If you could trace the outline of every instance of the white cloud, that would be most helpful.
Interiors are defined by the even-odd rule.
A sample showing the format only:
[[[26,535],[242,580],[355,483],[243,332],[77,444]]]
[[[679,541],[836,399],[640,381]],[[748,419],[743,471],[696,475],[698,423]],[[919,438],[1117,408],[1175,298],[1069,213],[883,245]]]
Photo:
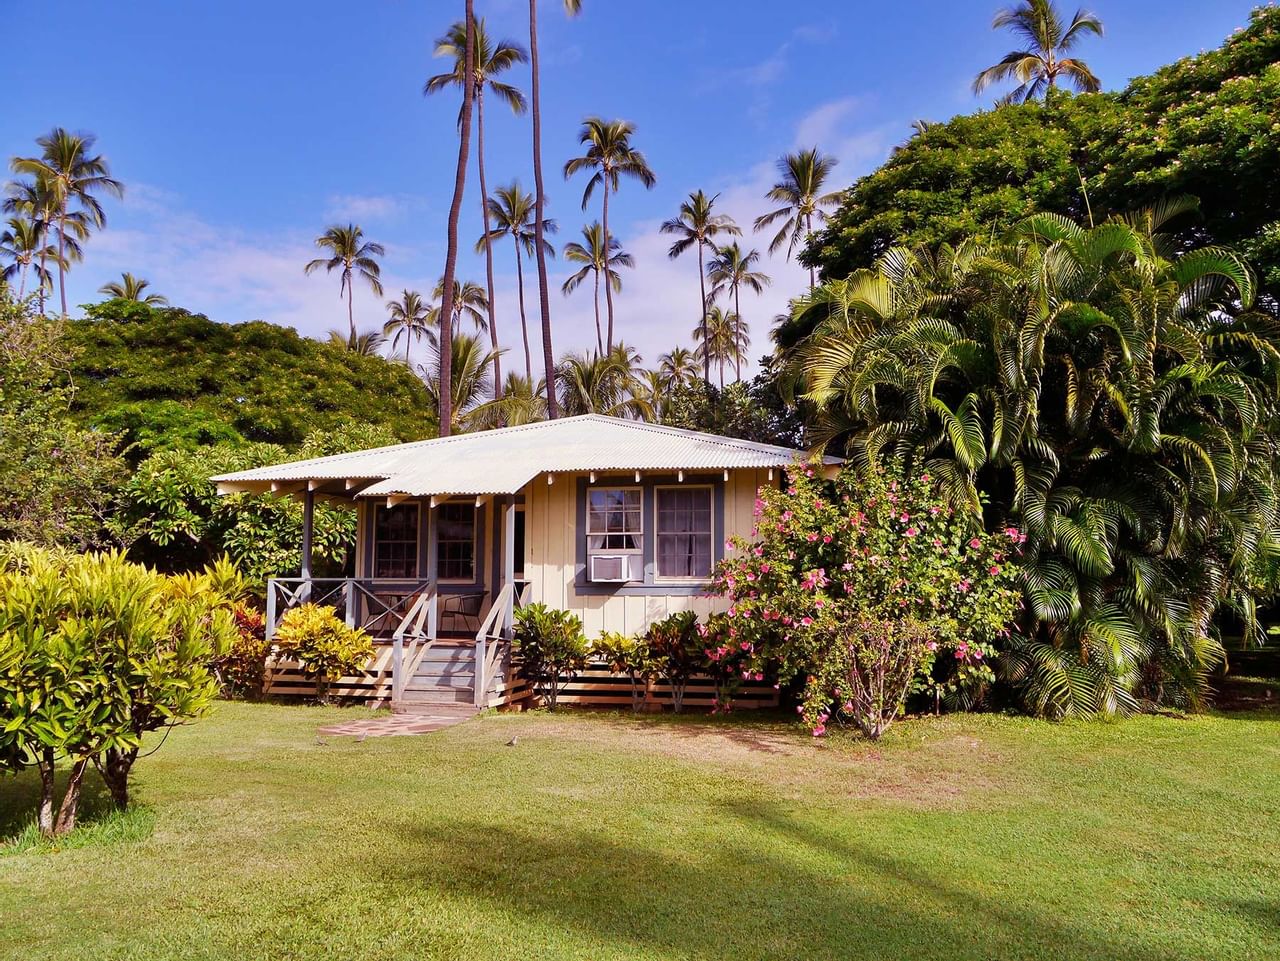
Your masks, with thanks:
[[[397,220],[411,213],[420,213],[429,206],[425,198],[407,194],[376,194],[370,195],[348,194],[332,194],[326,199],[325,217],[330,220],[362,223]]]

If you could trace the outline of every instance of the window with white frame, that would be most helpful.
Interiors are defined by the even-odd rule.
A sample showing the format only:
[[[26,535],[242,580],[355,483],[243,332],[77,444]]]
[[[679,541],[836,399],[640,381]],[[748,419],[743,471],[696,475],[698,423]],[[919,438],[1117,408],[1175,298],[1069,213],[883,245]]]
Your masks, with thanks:
[[[477,509],[473,503],[443,503],[436,510],[437,536],[437,576],[440,581],[474,582],[476,574],[476,531]]]
[[[704,579],[710,576],[713,562],[712,493],[711,487],[679,486],[656,488],[656,577],[666,579]]]
[[[374,578],[413,579],[418,576],[419,510],[417,504],[403,504],[390,507],[378,505],[375,520],[374,555]]]
[[[588,567],[588,579],[595,581],[634,581],[643,579],[643,528],[642,489],[637,487],[617,488],[590,488],[587,493],[586,528]]]

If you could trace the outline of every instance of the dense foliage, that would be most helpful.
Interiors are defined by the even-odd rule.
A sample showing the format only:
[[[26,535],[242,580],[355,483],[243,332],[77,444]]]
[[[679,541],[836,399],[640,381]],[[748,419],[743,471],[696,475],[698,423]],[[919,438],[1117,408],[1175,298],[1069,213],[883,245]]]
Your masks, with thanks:
[[[521,661],[521,672],[535,685],[535,691],[550,710],[555,710],[561,688],[585,666],[589,649],[580,618],[570,612],[547,607],[539,602],[519,608],[515,613],[514,636],[514,649]]]
[[[1277,547],[1277,379],[1280,374],[1280,332],[1271,316],[1249,312],[1254,280],[1239,256],[1209,247],[1178,255],[1171,241],[1154,230],[1176,205],[1088,229],[1051,214],[1029,218],[1004,239],[972,238],[955,247],[889,251],[875,267],[826,286],[800,307],[803,321],[817,330],[791,354],[807,382],[809,400],[821,409],[816,435],[844,445],[861,464],[895,457],[940,479],[956,508],[979,516],[983,492],[990,526],[1016,525],[1028,536],[1021,567],[1027,609],[1000,663],[1033,712],[1052,715],[1128,712],[1156,704],[1196,705],[1206,691],[1209,672],[1223,660],[1213,618],[1225,606],[1235,610],[1255,637],[1259,566]]]
[[[295,330],[258,321],[236,325],[222,324],[177,308],[158,308],[121,299],[87,307],[88,319],[69,323],[66,340],[76,356],[70,371],[77,388],[74,407],[80,421],[120,431],[144,453],[154,449],[239,439],[297,447],[311,432],[330,430],[351,421],[383,427],[399,440],[419,439],[434,434],[434,415],[425,386],[408,368],[375,355],[369,356],[301,336]]]
[[[801,711],[819,736],[833,717],[845,716],[869,737],[878,737],[898,713],[918,674],[933,678],[933,655],[946,665],[939,680],[974,695],[985,682],[985,663],[1014,619],[1017,602],[1014,562],[1021,536],[1015,528],[987,535],[976,517],[951,508],[937,480],[921,470],[908,477],[875,465],[862,470],[848,465],[828,484],[808,466],[790,472],[786,490],[762,489],[756,504],[757,527],[753,539],[734,538],[733,552],[716,571],[716,588],[731,600],[723,655],[736,647],[750,657],[742,671],[776,675],[782,683],[803,680]]]
[[[829,279],[841,279],[857,268],[867,267],[891,246],[958,242],[966,236],[1002,231],[1035,211],[1057,211],[1081,220],[1149,205],[1169,196],[1188,194],[1202,199],[1204,216],[1179,225],[1183,241],[1236,245],[1253,260],[1272,297],[1280,290],[1280,126],[1275,109],[1280,100],[1280,8],[1268,6],[1255,9],[1249,27],[1232,35],[1219,49],[1184,59],[1131,82],[1122,93],[1074,95],[1056,90],[1043,102],[1012,104],[926,126],[878,169],[855,183],[805,255]]]
[[[307,603],[291,609],[284,615],[271,640],[281,659],[297,661],[304,674],[315,679],[317,701],[325,703],[331,683],[349,675],[363,671],[375,655],[372,640],[365,631],[348,626],[336,613],[333,607]]]
[[[145,733],[201,715],[211,704],[219,688],[210,665],[232,640],[234,628],[226,585],[234,579],[225,568],[198,575],[167,577],[125,560],[120,554],[74,554],[8,547],[0,559],[0,759],[10,768],[37,766],[43,787],[37,822],[45,834],[62,834],[74,829],[83,778],[90,765],[98,767],[117,805],[128,804],[128,777]],[[70,763],[69,776],[55,817],[55,766],[61,759]]]

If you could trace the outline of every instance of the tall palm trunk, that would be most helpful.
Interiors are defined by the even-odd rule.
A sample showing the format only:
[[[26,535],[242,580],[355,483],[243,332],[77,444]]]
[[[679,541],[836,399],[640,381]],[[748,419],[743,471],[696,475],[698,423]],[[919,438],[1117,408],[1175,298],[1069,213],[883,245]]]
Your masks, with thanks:
[[[344,280],[347,295],[349,319],[349,337],[348,346],[350,350],[355,350],[358,339],[354,322],[353,303],[353,280],[350,273],[350,266],[348,265],[347,271]]]
[[[594,298],[595,324],[597,336],[597,356],[601,355],[603,351],[602,333],[600,313],[600,279],[599,272],[596,270],[594,281]],[[609,285],[606,282],[606,291]]]
[[[29,259],[22,261],[22,268],[20,274],[20,286],[18,298],[22,300],[24,296],[27,273],[29,266]]]
[[[452,335],[454,304],[454,289],[458,252],[458,224],[464,192],[469,149],[473,103],[475,42],[473,0],[465,0],[466,44],[462,110],[460,124],[458,160],[456,170],[454,191],[448,220],[447,249],[440,317],[440,357],[438,390],[439,398],[439,436],[450,436],[453,421],[452,396]]]
[[[709,332],[707,319],[708,307],[705,283],[704,250],[703,242],[700,238],[698,244],[698,257],[702,312],[701,319],[702,340],[703,344],[704,383],[709,386],[710,369]]]
[[[494,400],[499,401],[502,397],[502,383],[499,350],[499,340],[496,321],[493,258],[491,243],[488,239],[490,231],[490,222],[484,156],[484,137],[483,86],[475,91],[476,103],[476,119],[478,174],[482,206],[484,235],[486,239],[485,248],[489,330],[493,354],[494,384]]]
[[[546,383],[548,417],[554,420],[560,415],[556,389],[548,276],[544,246],[544,222],[545,196],[542,165],[540,81],[539,58],[537,39],[537,0],[529,0],[532,129],[533,157],[535,184],[535,239],[542,327],[542,341]]]
[[[735,354],[735,379],[741,383],[741,362],[742,358],[741,337],[741,317],[739,297],[739,286],[736,280],[733,285],[734,297],[735,325],[734,324],[735,338],[734,348]]]
[[[59,284],[62,316],[65,320],[68,316],[65,282],[65,227],[67,208],[65,197],[61,204],[59,214],[59,236],[58,241],[59,265]]]
[[[518,296],[524,352],[526,364],[526,376],[532,388],[533,382],[531,362],[531,354],[527,323],[522,262],[519,239],[514,239],[517,268],[518,290]]]
[[[602,228],[604,236],[604,244],[606,271],[605,291],[607,304],[607,349],[611,353],[614,340],[614,309],[612,293],[612,286],[607,277],[610,254],[609,207],[609,172],[607,167],[604,167],[604,183],[602,221]]]
[[[812,213],[806,215],[806,243],[813,230],[812,225]],[[816,287],[816,275],[814,266],[809,267],[810,285],[811,291]]]

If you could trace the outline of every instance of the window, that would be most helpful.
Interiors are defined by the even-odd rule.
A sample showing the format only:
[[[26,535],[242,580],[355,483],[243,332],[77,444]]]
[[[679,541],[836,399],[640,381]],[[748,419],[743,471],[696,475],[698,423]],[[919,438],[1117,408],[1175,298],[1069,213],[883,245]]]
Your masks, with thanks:
[[[593,488],[588,491],[587,510],[587,537],[588,575],[591,580],[630,581],[643,579],[643,555],[642,492],[640,488]]]
[[[374,578],[414,579],[418,577],[419,507],[415,504],[403,504],[392,507],[378,506],[375,527]]]
[[[657,523],[656,575],[660,578],[705,578],[710,576],[712,568],[712,489],[704,487],[681,487],[677,488],[657,488],[656,493]]]
[[[438,527],[437,536],[437,577],[443,581],[464,581],[471,582],[475,581],[476,529],[476,506],[470,503],[445,503],[438,507],[436,513]]]

